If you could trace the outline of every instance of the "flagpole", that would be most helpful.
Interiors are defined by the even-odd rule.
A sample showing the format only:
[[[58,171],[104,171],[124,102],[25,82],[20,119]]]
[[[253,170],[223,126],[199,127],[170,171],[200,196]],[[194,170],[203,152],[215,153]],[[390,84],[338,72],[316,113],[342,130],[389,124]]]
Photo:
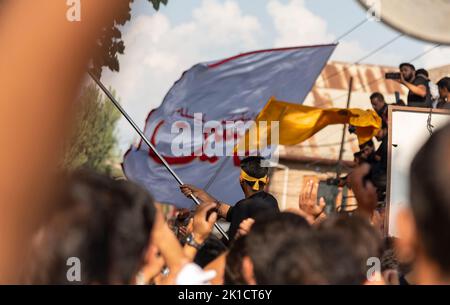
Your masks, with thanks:
[[[347,124],[344,124],[342,135],[342,138],[340,148],[338,163],[337,165],[336,172],[337,179],[339,179],[342,169],[342,163],[344,151],[345,140],[347,128]],[[346,109],[348,110],[350,108],[351,96],[353,88],[353,77],[350,77],[349,83],[349,87],[348,92]]]
[[[138,133],[141,138],[153,152],[162,163],[164,166],[178,183],[180,186],[185,184],[180,178],[173,170],[161,154],[157,150],[151,142],[147,139],[145,135],[137,125],[134,121],[122,107],[108,89],[103,85],[101,81],[90,72],[88,72],[90,76],[102,90],[114,105],[126,119],[130,123],[134,130]],[[217,223],[215,223],[214,226],[221,234],[226,240],[230,240],[228,236],[221,226]],[[195,203],[196,205],[200,205],[200,201],[191,193],[190,197]]]

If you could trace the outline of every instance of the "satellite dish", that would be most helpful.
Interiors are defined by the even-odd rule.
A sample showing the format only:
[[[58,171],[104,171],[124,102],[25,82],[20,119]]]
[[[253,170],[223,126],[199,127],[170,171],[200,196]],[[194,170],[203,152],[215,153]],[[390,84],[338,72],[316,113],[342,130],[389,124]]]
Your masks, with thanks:
[[[382,22],[401,32],[424,41],[440,44],[450,45],[450,0],[358,0],[358,2],[364,6],[374,18],[380,18]]]

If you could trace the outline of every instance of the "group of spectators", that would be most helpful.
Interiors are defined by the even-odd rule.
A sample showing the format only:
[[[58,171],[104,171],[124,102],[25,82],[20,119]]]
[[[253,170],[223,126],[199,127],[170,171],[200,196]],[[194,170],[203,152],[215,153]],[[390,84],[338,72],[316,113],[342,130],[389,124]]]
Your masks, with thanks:
[[[249,157],[242,160],[240,182],[243,198],[232,206],[192,185],[183,185],[180,189],[185,196],[195,195],[202,203],[193,213],[180,213],[178,221],[169,223],[146,190],[129,181],[118,181],[92,172],[78,172],[61,178],[53,200],[55,207],[43,220],[30,243],[29,258],[23,269],[23,282],[39,284],[213,284],[221,285],[248,284],[411,284],[450,283],[450,192],[445,183],[450,180],[450,167],[446,157],[450,154],[450,125],[432,135],[411,164],[411,208],[401,212],[398,221],[399,238],[384,238],[374,217],[378,199],[376,187],[365,179],[371,169],[366,163],[358,167],[347,178],[358,202],[358,208],[353,212],[326,214],[324,201],[317,198],[317,185],[310,185],[310,190],[302,196],[298,208],[280,212],[276,199],[265,190],[269,181],[268,168],[262,166],[262,157]],[[68,281],[69,268],[67,262],[69,258],[77,258],[82,264],[78,281]],[[227,240],[214,233],[214,223],[221,218],[230,221]]]
[[[420,69],[416,70],[415,66],[410,63],[402,63],[399,68],[400,68],[399,78],[397,81],[408,89],[407,103],[406,105],[410,107],[431,108],[446,109],[450,109],[449,93],[450,93],[450,77],[445,77],[439,80],[437,84],[434,83],[430,80],[428,71],[424,69]],[[402,100],[397,100],[396,103],[400,104],[404,104]]]
[[[408,89],[408,94],[406,103],[397,96],[394,105],[403,106],[425,108],[450,109],[450,77],[443,77],[436,85],[430,80],[428,71],[424,69],[417,69],[410,63],[402,63],[399,67],[400,71],[398,74],[399,79],[390,79],[398,82],[403,85]],[[357,165],[367,163],[371,166],[370,177],[372,181],[376,186],[378,191],[378,197],[380,202],[385,201],[386,183],[387,179],[388,129],[389,120],[388,119],[388,104],[383,94],[376,92],[370,96],[370,101],[373,109],[382,120],[382,127],[374,137],[380,144],[377,150],[373,140],[360,144],[360,151],[354,154],[354,160]]]

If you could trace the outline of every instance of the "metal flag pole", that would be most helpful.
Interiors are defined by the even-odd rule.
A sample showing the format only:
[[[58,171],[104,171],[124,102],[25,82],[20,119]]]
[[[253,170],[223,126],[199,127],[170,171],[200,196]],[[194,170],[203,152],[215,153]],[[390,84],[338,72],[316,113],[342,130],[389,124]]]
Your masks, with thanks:
[[[336,169],[336,178],[339,179],[342,169],[342,163],[344,151],[344,147],[346,134],[347,128],[347,124],[344,124],[343,129],[342,138],[340,147],[339,158],[338,163]],[[349,84],[347,100],[346,109],[348,110],[350,107],[351,98],[353,87],[353,77],[350,77]]]
[[[180,186],[184,184],[177,174],[173,170],[161,154],[157,150],[153,145],[146,137],[145,135],[136,124],[133,120],[117,101],[111,93],[101,82],[101,81],[90,72],[88,72],[90,76],[107,96],[114,105],[132,126],[134,130],[138,133],[141,138],[148,146],[154,153],[164,166],[170,173],[178,183]],[[214,226],[221,234],[226,240],[230,240],[228,236],[221,226],[217,223],[215,223]],[[200,205],[200,201],[191,193],[190,198],[196,203],[194,204]]]

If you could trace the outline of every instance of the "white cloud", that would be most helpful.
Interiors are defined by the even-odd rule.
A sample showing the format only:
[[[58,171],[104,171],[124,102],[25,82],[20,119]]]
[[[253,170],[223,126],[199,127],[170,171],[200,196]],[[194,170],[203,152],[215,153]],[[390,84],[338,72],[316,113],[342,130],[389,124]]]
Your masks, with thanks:
[[[160,12],[150,15],[142,15],[132,20],[124,36],[124,41],[126,46],[125,55],[119,57],[120,65],[120,73],[112,73],[106,70],[103,77],[106,84],[112,86],[117,92],[127,110],[142,128],[147,113],[161,103],[166,93],[183,72],[198,62],[224,58],[245,51],[260,48],[260,39],[262,32],[262,27],[256,17],[243,14],[237,2],[232,0],[221,2],[214,0],[203,0],[200,6],[193,10],[191,20],[174,26],[167,16]],[[124,120],[119,123],[119,137],[122,149],[130,144],[130,139],[135,138],[134,133]]]
[[[267,6],[268,13],[273,18],[274,26],[278,33],[278,36],[275,42],[275,47],[282,47],[296,45],[305,45],[327,43],[333,42],[334,38],[328,31],[327,26],[327,22],[319,16],[315,15],[305,7],[304,0],[292,0],[286,4],[284,4],[279,1],[271,0]]]
[[[326,20],[310,11],[306,8],[304,0],[292,0],[285,4],[277,0],[271,0],[266,7],[269,14],[273,19],[274,25],[278,36],[275,42],[275,47],[282,47],[300,45],[304,45],[325,44],[334,42],[337,37],[330,32]],[[336,50],[332,58],[334,60],[344,60],[348,62],[356,61],[367,53],[357,41],[342,41]]]

